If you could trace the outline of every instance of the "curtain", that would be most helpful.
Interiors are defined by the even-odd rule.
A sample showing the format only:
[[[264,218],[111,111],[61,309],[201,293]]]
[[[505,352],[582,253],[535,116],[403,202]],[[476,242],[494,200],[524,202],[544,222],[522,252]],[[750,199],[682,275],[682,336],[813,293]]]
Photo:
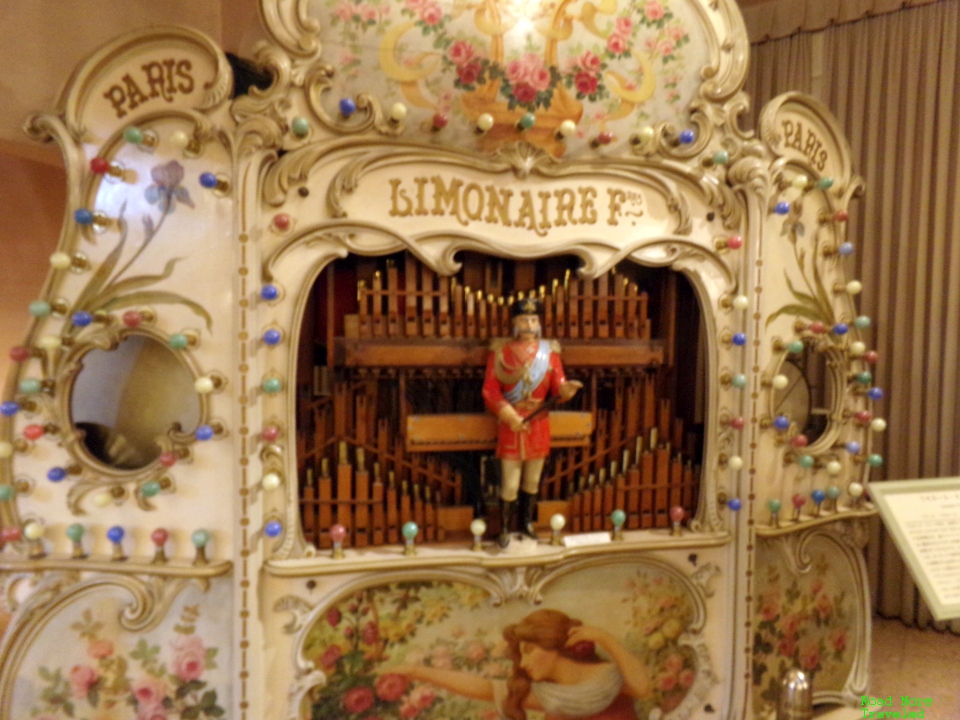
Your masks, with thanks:
[[[867,338],[882,358],[875,368],[875,383],[886,391],[877,413],[888,420],[888,431],[874,439],[885,463],[873,480],[960,476],[960,418],[957,353],[960,328],[960,49],[960,0],[943,0],[887,15],[754,45],[746,89],[753,99],[753,128],[760,108],[772,98],[791,89],[815,95],[834,112],[852,147],[855,171],[865,178],[865,196],[854,202],[847,234],[856,247],[855,268],[865,287],[859,301],[861,313],[873,319]],[[878,525],[867,551],[877,613],[923,627],[934,622],[889,536]],[[960,633],[960,621],[934,625]]]

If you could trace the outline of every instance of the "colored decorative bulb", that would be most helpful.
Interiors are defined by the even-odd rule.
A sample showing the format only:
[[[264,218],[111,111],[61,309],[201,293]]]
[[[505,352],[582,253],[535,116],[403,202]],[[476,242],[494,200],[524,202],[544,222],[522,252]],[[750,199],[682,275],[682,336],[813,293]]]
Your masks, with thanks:
[[[51,334],[47,334],[40,337],[37,345],[44,350],[51,352],[58,350],[62,347],[62,340],[60,336]]]
[[[861,450],[861,446],[859,442],[855,441],[850,441],[846,443],[845,448],[847,452],[853,455],[858,454]]]
[[[289,215],[285,213],[278,213],[273,218],[272,222],[274,227],[280,231],[284,231],[290,228],[291,224],[291,219]]]
[[[167,542],[169,538],[169,532],[163,528],[156,528],[151,534],[151,540],[155,546],[160,547],[164,546]]]
[[[190,143],[190,137],[185,131],[175,131],[170,136],[170,142],[173,147],[182,150],[186,149]]]
[[[878,401],[882,399],[884,395],[883,390],[878,387],[871,387],[867,392],[867,397],[874,401]]]
[[[831,500],[835,500],[840,497],[841,493],[840,489],[836,486],[831,486],[827,488],[826,494]]]
[[[747,344],[747,337],[745,333],[739,332],[732,335],[732,341],[734,345],[741,347]]]
[[[565,527],[566,523],[566,519],[561,513],[557,513],[550,517],[550,525],[551,529],[555,532],[559,532]]]
[[[800,467],[805,469],[809,469],[815,466],[815,458],[811,455],[807,454],[803,454],[798,457],[797,462]]]
[[[872,414],[867,410],[858,411],[854,416],[857,422],[862,425],[865,425],[870,422],[872,418]]]
[[[115,543],[119,543],[123,540],[125,533],[124,529],[119,526],[112,526],[107,532],[107,537],[110,542]]]
[[[862,290],[862,283],[857,280],[851,280],[846,284],[845,289],[847,293],[851,295],[855,295],[859,294]]]
[[[871,325],[871,318],[867,316],[863,315],[857,317],[854,321],[854,325],[857,329],[862,330],[868,329]]]
[[[210,540],[210,533],[204,529],[198,529],[191,534],[191,541],[196,548],[201,548],[206,546]]]
[[[29,348],[21,346],[14,346],[9,352],[9,356],[12,361],[16,363],[24,362],[31,357],[31,352]]]
[[[65,534],[69,540],[75,543],[81,541],[85,533],[85,529],[83,525],[79,523],[73,523],[66,528]]]
[[[729,420],[730,427],[736,430],[742,430],[745,426],[745,419],[740,416],[735,416]]]
[[[791,209],[791,204],[786,201],[781,201],[776,204],[774,208],[774,212],[779,215],[785,215],[789,213]]]
[[[844,242],[839,245],[837,250],[838,254],[845,257],[853,254],[855,250],[853,243],[849,242]]]
[[[207,441],[213,438],[215,434],[214,430],[209,424],[204,424],[197,427],[195,434],[196,439],[200,441]]]
[[[102,157],[97,156],[91,159],[89,166],[92,173],[102,175],[108,172],[110,168],[110,165],[109,161]]]
[[[346,118],[350,117],[357,109],[356,102],[351,98],[342,98],[339,102],[339,110],[342,116]]]
[[[742,501],[738,498],[730,498],[727,502],[727,506],[730,510],[735,511],[739,511],[742,507]]]
[[[216,388],[216,383],[210,376],[201,376],[194,381],[194,388],[197,393],[203,395],[212,393]]]
[[[33,378],[25,378],[18,383],[19,392],[23,394],[34,394],[39,393],[42,389],[42,383],[39,379]]]
[[[824,333],[826,328],[824,323],[820,321],[814,321],[809,324],[809,329],[812,333],[816,334],[820,334]]]
[[[271,301],[276,300],[279,296],[279,290],[275,285],[267,284],[262,287],[260,293],[262,299],[266,301]]]
[[[412,541],[417,535],[419,531],[418,525],[414,521],[409,521],[404,523],[401,531],[404,538],[408,541]]]
[[[159,482],[154,480],[150,480],[142,485],[140,489],[141,495],[146,498],[156,497],[161,491],[161,486]]]
[[[93,321],[93,315],[87,311],[78,311],[72,314],[71,320],[73,325],[81,328],[89,326]]]
[[[771,513],[778,513],[782,508],[782,502],[778,499],[772,499],[768,501],[768,507]]]
[[[209,172],[203,172],[199,177],[199,182],[201,186],[207,189],[215,189],[218,185],[218,179],[215,173]]]
[[[783,432],[790,428],[790,422],[789,418],[784,415],[780,415],[773,419],[773,426],[779,431]]]
[[[269,346],[277,346],[282,340],[282,332],[274,328],[270,328],[263,333],[263,342]]]
[[[22,529],[18,526],[8,526],[0,530],[0,538],[4,543],[15,542],[20,540],[22,536]]]
[[[20,407],[18,403],[11,401],[6,401],[1,403],[0,404],[0,415],[7,417],[12,417],[19,411]]]
[[[686,514],[684,508],[681,506],[674,506],[670,508],[669,513],[670,520],[674,523],[680,523],[684,518]]]
[[[731,379],[731,385],[738,389],[742,389],[746,387],[747,383],[747,377],[743,374],[735,374]]]
[[[124,129],[123,136],[124,140],[129,143],[138,145],[142,143],[144,138],[143,132],[138,127],[131,126]]]
[[[874,380],[871,372],[867,371],[863,371],[856,374],[855,378],[858,383],[862,385],[868,385]]]
[[[875,350],[871,350],[863,353],[863,361],[869,364],[876,364],[879,360],[879,354]]]
[[[820,505],[824,500],[826,496],[823,490],[819,489],[814,489],[811,493],[811,497],[816,505]]]
[[[449,120],[447,116],[441,113],[435,113],[432,119],[432,126],[434,130],[440,130],[447,126]]]
[[[691,129],[686,129],[681,131],[679,135],[679,140],[681,144],[691,144],[695,141],[696,137],[695,132]]]
[[[330,537],[332,542],[341,543],[346,539],[347,534],[347,530],[345,526],[341,524],[336,524],[330,527]]]
[[[531,112],[527,112],[519,119],[518,123],[520,130],[527,130],[531,128],[535,125],[536,120],[535,115]]]
[[[98,507],[104,508],[111,504],[114,500],[110,492],[100,492],[93,495],[93,500],[94,504]]]
[[[867,462],[869,466],[874,468],[881,467],[884,461],[882,456],[878,454],[872,454],[868,456]]]
[[[270,520],[264,527],[264,532],[266,536],[273,538],[279,536],[283,529],[282,523],[277,520]]]
[[[275,442],[280,436],[280,428],[273,424],[264,426],[261,432],[261,438],[267,442]]]
[[[626,520],[626,515],[624,511],[620,509],[617,509],[612,512],[610,517],[612,524],[616,527],[622,527]]]
[[[177,350],[181,350],[186,349],[189,345],[189,340],[186,334],[182,333],[174,333],[169,338],[168,343],[171,348]]]
[[[638,136],[642,143],[647,143],[653,140],[656,134],[656,132],[654,128],[650,126],[645,126],[638,131]]]
[[[614,137],[613,133],[609,131],[603,131],[598,134],[596,138],[596,145],[608,145],[613,141]]]
[[[471,534],[475,537],[481,537],[486,532],[487,526],[485,521],[481,518],[477,518],[472,520],[469,527]]]
[[[712,161],[715,165],[722,166],[727,165],[729,161],[729,154],[726,150],[721,150],[715,152],[712,157]]]
[[[60,482],[67,477],[67,472],[64,468],[60,467],[53,467],[48,470],[47,475],[48,480],[52,482]]]
[[[164,451],[158,456],[158,461],[161,466],[167,468],[172,467],[178,462],[178,456],[176,452],[170,451]]]
[[[776,390],[782,390],[786,388],[789,384],[789,379],[786,375],[782,374],[776,374],[771,380],[771,386]]]
[[[838,323],[834,325],[833,330],[834,334],[842,336],[849,332],[849,325],[845,323]]]
[[[309,133],[310,127],[308,120],[303,117],[295,117],[291,122],[291,130],[296,137],[304,137]]]
[[[49,316],[52,312],[52,306],[46,301],[39,300],[30,303],[29,310],[30,315],[36,318],[41,319]]]
[[[743,240],[742,236],[738,235],[734,235],[727,238],[726,243],[726,247],[733,250],[740,249],[743,244]]]
[[[805,189],[809,183],[809,180],[807,176],[803,174],[797,174],[791,181],[791,186],[796,189]]]
[[[268,394],[278,394],[282,389],[282,382],[279,378],[271,377],[263,380],[261,387],[263,391]]]
[[[804,351],[804,343],[800,340],[794,340],[787,344],[787,350],[792,354],[798,354]]]
[[[35,441],[43,437],[45,433],[45,430],[43,426],[38,424],[31,424],[24,427],[23,432],[24,437],[29,440]]]
[[[803,434],[797,434],[791,438],[791,445],[796,448],[802,448],[808,446],[809,440],[807,436]]]
[[[55,252],[50,257],[50,264],[53,269],[58,270],[64,270],[69,269],[72,265],[72,258],[68,253],[62,252]]]
[[[79,208],[74,213],[74,219],[79,225],[88,226],[93,224],[94,220],[94,216],[93,212],[86,208]]]
[[[16,493],[14,487],[11,485],[0,485],[0,501],[6,502],[11,500],[15,497]]]
[[[842,465],[839,461],[833,460],[827,463],[826,468],[827,473],[832,476],[838,476],[842,470]]]
[[[821,190],[828,190],[833,186],[834,182],[833,178],[827,177],[823,177],[818,180],[817,184],[817,188]]]
[[[792,496],[792,503],[795,509],[799,509],[803,507],[806,503],[806,497],[801,493],[797,493]]]
[[[832,217],[835,222],[846,222],[849,218],[849,213],[845,210],[840,209],[835,212]]]
[[[129,328],[135,328],[141,325],[144,319],[142,313],[136,310],[131,310],[124,312],[121,319],[124,325]]]

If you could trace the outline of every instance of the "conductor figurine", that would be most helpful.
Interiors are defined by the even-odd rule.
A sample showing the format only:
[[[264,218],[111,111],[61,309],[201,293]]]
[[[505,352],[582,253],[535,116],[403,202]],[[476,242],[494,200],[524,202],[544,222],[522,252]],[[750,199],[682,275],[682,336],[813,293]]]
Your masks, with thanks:
[[[490,348],[482,394],[487,409],[499,418],[498,429],[497,457],[501,460],[501,485],[500,494],[501,530],[498,542],[501,548],[508,546],[511,531],[518,514],[518,494],[519,498],[519,531],[536,540],[534,526],[535,500],[543,467],[550,448],[550,435],[548,409],[557,403],[569,401],[582,386],[582,382],[566,380],[561,362],[559,343],[541,339],[540,301],[532,297],[518,300],[509,307],[514,338],[494,340]]]

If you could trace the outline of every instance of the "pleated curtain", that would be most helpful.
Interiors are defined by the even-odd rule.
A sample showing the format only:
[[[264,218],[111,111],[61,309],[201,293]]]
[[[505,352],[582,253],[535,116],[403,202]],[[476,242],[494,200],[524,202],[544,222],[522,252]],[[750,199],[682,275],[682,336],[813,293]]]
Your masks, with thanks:
[[[874,382],[886,392],[876,414],[888,420],[888,428],[875,445],[886,461],[872,476],[873,481],[960,476],[960,387],[958,381],[958,336],[960,332],[960,31],[960,0],[944,0],[753,45],[746,89],[752,98],[750,126],[755,128],[760,109],[774,96],[796,89],[818,97],[835,114],[852,147],[855,171],[865,179],[865,195],[853,203],[848,233],[856,248],[854,266],[864,289],[858,300],[860,312],[873,320],[864,338],[881,354]],[[935,624],[887,532],[877,522],[867,552],[876,611],[884,617],[898,617],[908,624],[960,631],[960,620]]]

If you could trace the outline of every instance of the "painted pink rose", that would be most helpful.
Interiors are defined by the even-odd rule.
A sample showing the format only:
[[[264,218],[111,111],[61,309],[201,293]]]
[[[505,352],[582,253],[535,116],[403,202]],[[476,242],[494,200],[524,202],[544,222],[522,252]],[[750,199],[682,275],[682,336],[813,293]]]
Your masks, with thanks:
[[[428,708],[432,705],[436,698],[436,693],[431,687],[423,685],[418,685],[412,690],[408,696],[408,701],[421,710]]]
[[[532,70],[530,76],[529,82],[533,89],[540,92],[549,88],[551,83],[551,74],[547,68],[541,66]]]
[[[364,5],[360,7],[359,12],[361,19],[365,22],[372,22],[376,21],[378,14],[376,8],[369,5]]]
[[[614,55],[619,55],[625,52],[627,48],[627,43],[626,39],[618,35],[609,35],[607,42],[607,51]]]
[[[320,658],[320,665],[326,670],[333,668],[342,655],[342,650],[339,645],[332,645],[326,649]]]
[[[138,707],[137,716],[137,720],[168,720],[168,716],[167,711],[161,703],[157,705],[143,706]]]
[[[342,617],[341,613],[339,609],[335,607],[328,609],[326,614],[326,618],[328,623],[331,627],[337,627],[341,621]]]
[[[678,678],[679,685],[683,688],[689,688],[693,683],[695,679],[695,673],[690,669],[686,669],[679,673]]]
[[[793,635],[788,635],[779,641],[777,648],[778,653],[782,656],[787,657],[792,657],[796,649],[796,637]]]
[[[457,69],[458,78],[463,85],[471,85],[477,82],[480,74],[481,67],[479,62],[475,61],[459,67]]]
[[[663,6],[655,0],[650,0],[645,4],[644,12],[647,18],[652,21],[656,21],[663,18],[665,14]]]
[[[513,90],[513,94],[517,101],[523,104],[528,104],[533,102],[536,98],[537,92],[530,84],[523,82],[514,86]]]
[[[831,645],[834,651],[841,652],[846,649],[847,643],[847,631],[842,628],[831,633],[830,640]]]
[[[764,596],[760,611],[761,617],[766,621],[772,621],[779,615],[780,611],[779,597],[775,594],[772,593]]]
[[[616,18],[613,32],[623,36],[628,36],[632,32],[633,26],[633,22],[629,17],[621,16]]]
[[[345,22],[352,20],[354,10],[352,2],[341,1],[336,7],[334,11],[334,16]]]
[[[671,41],[665,41],[660,44],[660,53],[665,57],[673,55],[675,51],[675,44]]]
[[[669,692],[676,686],[677,680],[676,676],[671,674],[663,674],[657,677],[657,685],[660,691],[665,692]]]
[[[415,14],[419,14],[422,9],[428,4],[429,0],[405,0],[404,4],[406,9],[411,11]]]
[[[684,662],[681,655],[674,653],[667,657],[664,663],[664,666],[667,671],[674,674],[678,672],[683,668]]]
[[[526,82],[529,72],[529,67],[521,60],[513,60],[508,63],[506,67],[505,72],[507,78],[511,84],[515,85]]]
[[[201,639],[197,635],[179,636],[171,642],[171,646],[173,650],[173,655],[171,663],[171,668],[174,674],[184,682],[188,682],[199,679],[203,673],[206,661],[206,649]]]
[[[420,709],[412,703],[406,701],[400,706],[399,713],[400,717],[406,720],[410,720],[416,717],[420,714]]]
[[[688,34],[684,28],[680,26],[675,25],[668,28],[667,33],[668,35],[673,41],[678,42],[686,38]]]
[[[475,642],[470,644],[466,650],[465,655],[466,659],[470,662],[475,663],[481,662],[487,658],[487,650],[485,646],[479,642]]]
[[[409,683],[405,676],[395,673],[388,673],[377,678],[375,685],[375,690],[377,697],[386,702],[398,702],[407,690]]]
[[[132,687],[132,691],[136,699],[139,706],[148,708],[160,705],[167,694],[167,687],[165,682],[157,678],[149,677],[134,683]]]
[[[577,61],[577,63],[582,70],[590,72],[595,72],[600,69],[601,60],[600,60],[599,56],[592,52],[586,50]]]
[[[575,76],[574,83],[577,93],[584,96],[588,96],[596,92],[598,85],[598,81],[595,75],[585,72],[580,72]]]
[[[798,659],[802,668],[806,670],[815,670],[820,662],[820,652],[817,643],[808,642],[800,644]]]
[[[430,3],[423,8],[420,13],[420,18],[426,25],[431,26],[438,25],[443,19],[444,15],[442,7],[435,3]]]
[[[345,711],[352,714],[359,714],[365,712],[371,708],[374,702],[374,696],[373,691],[368,687],[362,686],[358,686],[349,689],[344,695],[342,701],[342,706]]]
[[[475,52],[473,45],[467,41],[457,40],[450,47],[448,51],[448,56],[451,62],[458,66],[464,65],[474,58]]]
[[[782,620],[781,624],[784,634],[789,635],[796,634],[800,626],[802,619],[800,615],[795,613],[787,616]]]
[[[111,641],[104,639],[97,639],[92,641],[91,641],[87,648],[88,655],[94,659],[100,659],[110,657],[114,652],[114,646]]]
[[[830,597],[825,593],[818,596],[816,600],[815,607],[818,614],[822,617],[828,616],[833,610],[833,603]]]
[[[72,696],[79,699],[86,698],[92,686],[96,683],[99,678],[99,673],[93,668],[89,666],[77,665],[72,668],[70,672],[70,683]]]

